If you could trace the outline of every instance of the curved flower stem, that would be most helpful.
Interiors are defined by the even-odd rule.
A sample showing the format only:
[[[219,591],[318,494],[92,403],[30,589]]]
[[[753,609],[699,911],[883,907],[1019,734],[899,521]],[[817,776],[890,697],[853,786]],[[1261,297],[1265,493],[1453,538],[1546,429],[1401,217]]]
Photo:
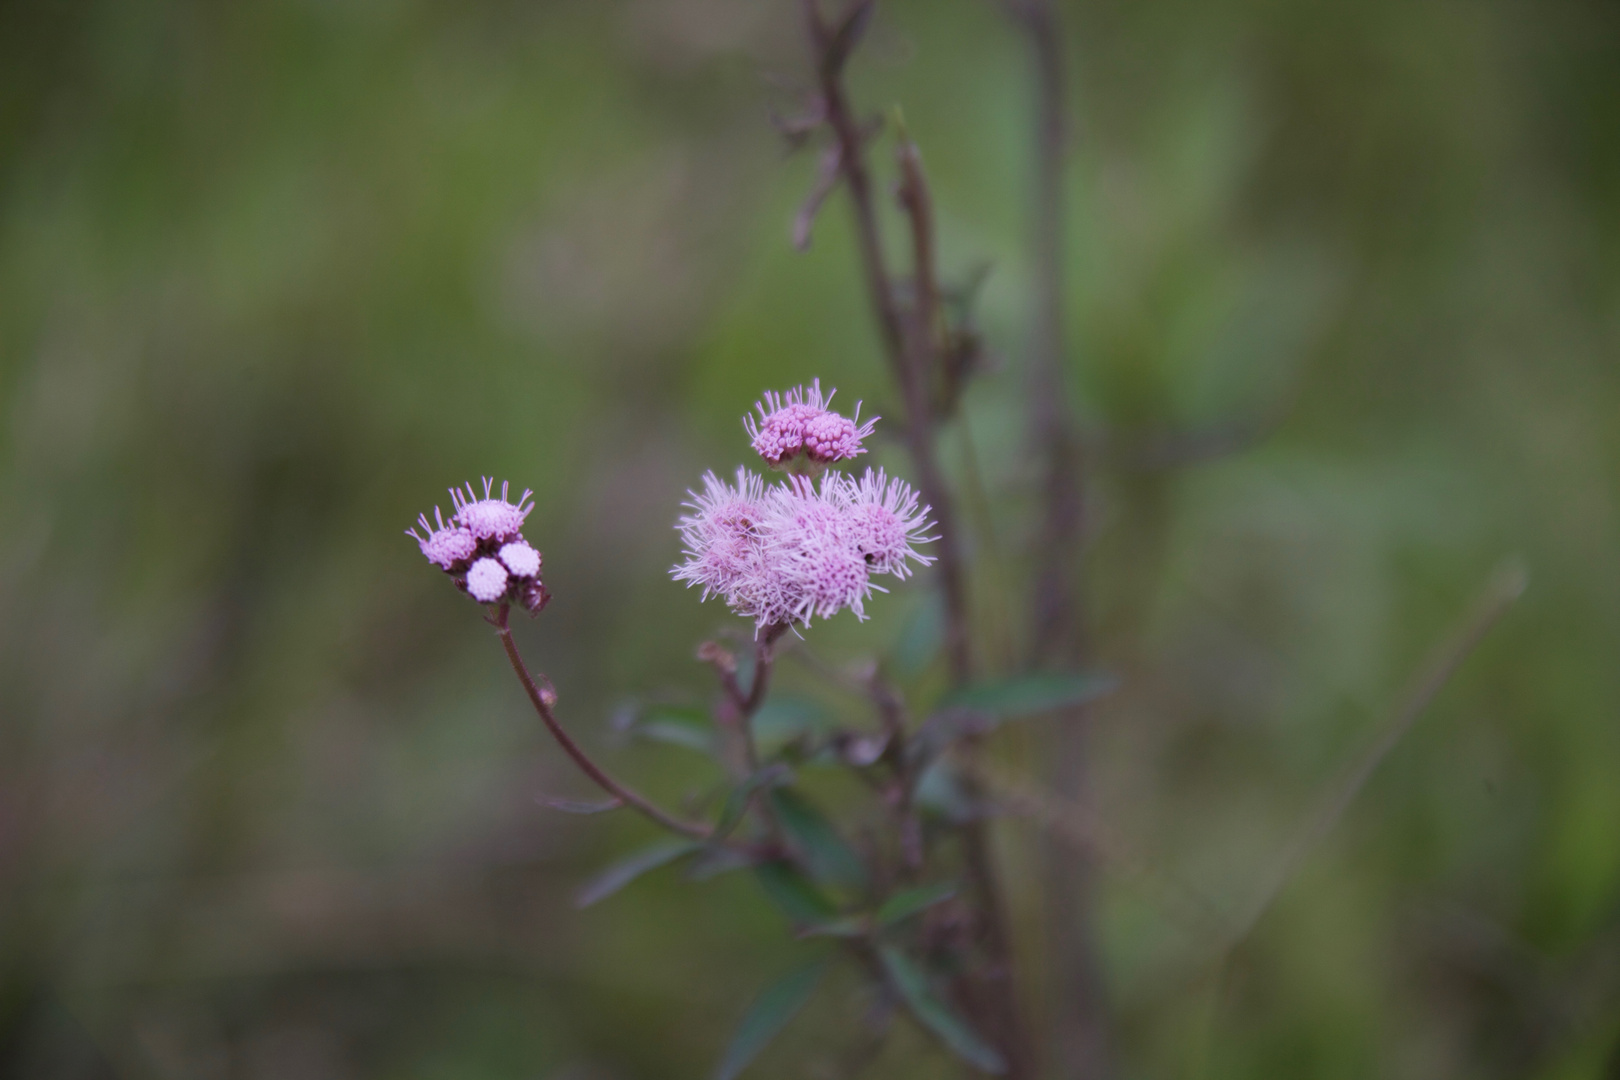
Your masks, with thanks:
[[[512,667],[526,691],[536,711],[553,737],[584,773],[607,792],[665,829],[700,840],[706,840],[713,834],[708,826],[677,819],[637,792],[616,780],[595,763],[558,722],[550,708],[556,694],[551,693],[551,701],[538,686],[526,666],[513,640],[508,621],[509,605],[503,603],[489,620],[496,628]]]

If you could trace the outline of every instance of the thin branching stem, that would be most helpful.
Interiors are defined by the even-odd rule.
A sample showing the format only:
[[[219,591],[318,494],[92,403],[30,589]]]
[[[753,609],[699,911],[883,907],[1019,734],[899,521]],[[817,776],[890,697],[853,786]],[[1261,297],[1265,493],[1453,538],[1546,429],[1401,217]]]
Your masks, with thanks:
[[[945,609],[945,650],[952,684],[960,686],[973,677],[967,581],[954,506],[936,453],[937,424],[932,389],[939,364],[938,299],[932,207],[916,147],[902,136],[898,164],[901,174],[900,201],[911,227],[915,302],[909,312],[903,311],[886,264],[865,154],[865,134],[853,111],[842,78],[849,47],[823,19],[816,0],[802,0],[813,48],[823,113],[838,145],[839,162],[854,212],[861,265],[886,356],[905,403],[904,432],[923,496],[932,507],[939,537],[936,553]],[[1013,1080],[1031,1075],[1033,1065],[1017,1001],[1012,948],[1005,905],[993,863],[986,822],[974,820],[961,829],[966,871],[981,914],[981,934],[986,957],[981,985],[963,988],[1006,1056]],[[852,5],[840,27],[862,11]]]
[[[1031,227],[1033,303],[1028,383],[1030,428],[1041,471],[1042,520],[1035,544],[1029,655],[1032,666],[1088,667],[1092,662],[1084,581],[1085,450],[1069,405],[1064,369],[1067,347],[1064,313],[1067,281],[1065,258],[1067,220],[1064,181],[1070,143],[1066,68],[1059,15],[1053,0],[1002,0],[1002,5],[1024,33],[1028,45],[1035,91],[1034,156]],[[1092,938],[1094,870],[1090,853],[1059,844],[1054,836],[1047,848],[1053,998],[1056,1006],[1051,1025],[1058,1076],[1093,1079],[1113,1073],[1103,1012],[1100,966]],[[1062,716],[1052,736],[1051,773],[1054,785],[1072,803],[1086,800],[1091,764],[1088,709],[1077,705]]]
[[[676,818],[633,789],[615,779],[597,764],[560,724],[554,714],[547,693],[538,686],[522,658],[511,634],[508,605],[502,604],[489,620],[496,628],[512,668],[525,689],[533,706],[554,739],[587,776],[605,791],[626,805],[635,809],[664,829],[700,840],[707,840],[712,832],[708,826]]]
[[[831,33],[815,0],[803,0],[810,36],[816,51],[816,68],[824,115],[837,143],[840,170],[850,196],[863,275],[888,362],[907,410],[902,425],[924,499],[932,508],[939,537],[935,550],[946,609],[946,651],[954,683],[965,682],[972,674],[967,585],[954,509],[937,456],[929,377],[934,351],[928,338],[907,330],[883,249],[864,146],[866,136],[853,111],[842,79],[844,56],[833,46]],[[932,237],[915,242],[932,252]]]

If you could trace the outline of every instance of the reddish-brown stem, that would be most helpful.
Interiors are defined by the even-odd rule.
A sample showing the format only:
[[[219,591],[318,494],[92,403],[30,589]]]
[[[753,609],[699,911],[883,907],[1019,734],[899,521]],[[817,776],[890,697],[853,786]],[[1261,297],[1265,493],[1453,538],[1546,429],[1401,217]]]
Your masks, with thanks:
[[[1043,518],[1035,553],[1030,664],[1084,667],[1090,662],[1080,551],[1084,540],[1084,466],[1082,448],[1068,406],[1064,374],[1065,232],[1064,174],[1069,142],[1064,55],[1058,14],[1052,0],[1004,0],[1005,5],[1026,34],[1034,73],[1036,117],[1032,228],[1034,303],[1029,382],[1029,411],[1036,455],[1042,465]],[[1053,1054],[1058,1076],[1091,1079],[1110,1073],[1100,969],[1091,935],[1094,867],[1088,857],[1068,849],[1054,838],[1048,844],[1049,924],[1053,973]],[[1089,721],[1083,706],[1062,717],[1053,735],[1052,782],[1062,796],[1076,802],[1089,801]]]
[[[789,629],[788,624],[782,623],[760,629],[756,634],[754,645],[755,660],[750,688],[745,695],[737,678],[735,658],[711,643],[705,645],[698,655],[713,666],[725,695],[725,701],[717,718],[742,743],[742,754],[750,774],[758,769],[757,751],[752,737],[751,720],[766,698],[774,662],[774,645]]]
[[[840,165],[853,207],[861,263],[885,353],[905,403],[904,434],[917,472],[920,491],[932,508],[940,539],[935,549],[945,606],[946,653],[952,684],[962,685],[972,677],[967,584],[954,508],[936,452],[932,384],[939,359],[932,214],[926,184],[914,146],[901,142],[901,201],[911,222],[917,299],[909,320],[903,317],[885,261],[864,151],[864,135],[853,113],[841,77],[847,53],[837,48],[815,0],[803,0],[810,38],[816,49],[816,67],[824,114],[838,144]],[[987,980],[972,994],[1008,1060],[1013,1080],[1031,1075],[1032,1062],[1016,999],[1012,949],[985,822],[973,821],[962,829],[967,868],[983,919],[983,943],[989,958]]]
[[[509,607],[503,603],[490,621],[496,628],[513,669],[526,691],[536,711],[555,740],[583,772],[605,791],[667,830],[701,840],[710,838],[711,831],[707,826],[677,819],[637,792],[618,781],[597,765],[558,722],[547,699],[528,670],[514,642],[508,621]]]
[[[829,48],[829,34],[815,0],[803,0],[810,36],[817,49],[816,68],[826,119],[838,144],[840,166],[854,212],[861,265],[886,356],[905,403],[904,434],[916,468],[922,496],[932,508],[939,536],[935,549],[946,609],[946,651],[954,682],[964,682],[972,674],[967,591],[955,514],[933,444],[933,422],[928,375],[934,357],[930,341],[924,334],[908,334],[886,265],[864,149],[864,135],[851,107],[842,80],[842,58]]]
[[[762,704],[767,693],[774,664],[774,644],[790,629],[786,623],[779,623],[758,631],[755,640],[755,662],[750,689],[746,698],[738,702],[746,724]]]
[[[1063,314],[1066,275],[1063,256],[1066,221],[1062,184],[1068,145],[1064,66],[1056,13],[1048,0],[1026,0],[1015,9],[1029,38],[1037,86],[1037,132],[1032,230],[1035,298],[1029,384],[1030,413],[1037,452],[1043,467],[1044,519],[1036,555],[1033,640],[1037,660],[1069,660],[1084,649],[1084,630],[1074,556],[1082,534],[1083,490],[1080,446],[1068,408],[1063,366],[1066,347]]]

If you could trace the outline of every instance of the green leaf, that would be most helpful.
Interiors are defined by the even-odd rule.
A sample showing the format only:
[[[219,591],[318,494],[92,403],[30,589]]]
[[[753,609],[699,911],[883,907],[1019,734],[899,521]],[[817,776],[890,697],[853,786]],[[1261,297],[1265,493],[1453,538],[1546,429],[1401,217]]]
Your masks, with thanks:
[[[916,1018],[961,1058],[983,1071],[999,1075],[1006,1070],[1005,1061],[997,1050],[986,1042],[942,1000],[934,994],[924,971],[917,966],[896,947],[881,944],[878,951],[886,972]]]
[[[921,887],[901,892],[890,897],[876,912],[876,921],[883,926],[891,926],[955,896],[958,890],[954,882],[938,885]]]
[[[779,860],[763,863],[755,867],[755,875],[769,897],[792,922],[801,925],[824,924],[838,916],[837,907],[788,863]]]
[[[953,743],[967,736],[988,734],[996,728],[997,720],[992,714],[979,710],[960,708],[945,708],[931,715],[918,729],[906,745],[906,762],[914,768],[921,767],[941,754]]]
[[[948,696],[941,704],[941,709],[962,709],[986,712],[999,720],[1007,720],[1041,713],[1090,701],[1114,690],[1119,682],[1111,675],[1084,673],[1080,674],[1036,674],[973,684]]]
[[[576,896],[576,906],[583,909],[615,893],[644,873],[672,862],[703,847],[700,842],[685,840],[665,840],[647,847],[610,866],[584,886]]]
[[[824,957],[792,971],[764,991],[756,1000],[740,1023],[714,1075],[715,1080],[734,1080],[807,1003],[830,963]]]
[[[725,873],[735,870],[756,865],[756,860],[749,855],[730,848],[715,846],[708,846],[695,857],[684,875],[685,880],[696,882],[706,881]]]
[[[801,928],[800,936],[805,937],[825,936],[843,938],[854,938],[867,936],[871,931],[872,925],[868,917],[856,915],[835,919],[825,922],[808,925]]]
[[[829,726],[828,716],[822,706],[810,700],[788,697],[774,697],[759,708],[751,720],[751,730],[760,754],[767,756],[777,753],[789,744],[805,735],[822,730]]]
[[[785,765],[773,764],[759,770],[747,778],[729,793],[710,838],[710,843],[717,843],[729,835],[741,820],[746,811],[751,797],[762,787],[790,781],[793,773]]]
[[[853,888],[863,888],[867,880],[866,870],[859,857],[845,842],[831,823],[809,802],[792,789],[772,790],[769,796],[778,821],[787,837],[803,854],[811,875],[820,883]]]
[[[693,707],[661,705],[652,707],[628,730],[637,738],[687,748],[713,757],[717,749],[716,735],[706,711]]]
[[[915,675],[930,664],[942,651],[944,639],[945,611],[942,595],[936,591],[929,591],[923,595],[913,607],[903,626],[892,652],[892,660],[898,672],[908,675]]]

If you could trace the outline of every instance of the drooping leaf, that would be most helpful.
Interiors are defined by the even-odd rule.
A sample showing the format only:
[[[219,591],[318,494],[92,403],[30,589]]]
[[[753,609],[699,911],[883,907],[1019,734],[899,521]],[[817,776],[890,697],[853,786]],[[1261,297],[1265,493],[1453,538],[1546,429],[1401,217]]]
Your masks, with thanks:
[[[772,790],[769,797],[777,819],[789,841],[802,852],[811,874],[820,883],[853,888],[863,887],[867,879],[865,868],[858,856],[841,837],[834,826],[807,800],[791,789],[781,788]]]
[[[934,993],[925,972],[895,946],[880,945],[878,951],[884,968],[893,984],[916,1018],[962,1059],[986,1072],[999,1075],[1005,1071],[1006,1063],[1000,1053],[980,1036],[939,997]]]
[[[973,684],[953,693],[941,703],[941,710],[961,709],[984,712],[1002,721],[1041,713],[1093,700],[1117,688],[1117,679],[1107,674],[1082,673],[1078,674],[1035,674]]]
[[[921,887],[904,891],[891,896],[878,910],[875,917],[879,925],[892,926],[928,908],[956,896],[958,889],[954,882],[936,885]]]
[[[775,860],[755,866],[755,875],[768,896],[791,921],[799,925],[821,924],[833,920],[838,914],[836,906],[810,882],[786,861]]]
[[[741,1021],[714,1075],[715,1080],[734,1080],[807,1003],[829,965],[829,960],[822,958],[794,970],[762,992]]]
[[[934,661],[943,648],[945,619],[943,598],[936,589],[924,594],[907,617],[892,651],[891,658],[896,670],[905,675],[915,675]]]
[[[793,773],[785,765],[773,764],[764,767],[745,779],[728,794],[710,839],[711,843],[723,840],[738,824],[746,812],[750,799],[762,788],[790,781]]]
[[[685,880],[697,882],[706,881],[727,872],[756,865],[757,860],[747,854],[731,848],[711,845],[707,847],[695,857],[684,875]]]
[[[777,753],[789,744],[802,737],[816,733],[829,727],[829,719],[825,709],[814,701],[789,697],[774,697],[759,708],[751,720],[751,730],[760,754],[767,756]]]
[[[648,708],[628,730],[636,738],[687,748],[709,756],[715,756],[717,748],[716,734],[708,715],[704,710],[690,706],[657,705]]]
[[[872,923],[868,917],[856,915],[833,919],[825,922],[811,924],[801,927],[799,934],[803,937],[815,937],[822,936],[844,938],[854,938],[867,936],[872,931]]]
[[[988,734],[996,728],[998,721],[994,715],[982,710],[948,707],[932,714],[918,729],[906,745],[906,758],[908,765],[915,769],[922,767],[942,753],[953,743],[968,736]]]
[[[687,840],[666,840],[653,844],[611,865],[585,885],[576,896],[576,907],[585,908],[615,893],[644,873],[672,862],[703,847],[700,842]]]

